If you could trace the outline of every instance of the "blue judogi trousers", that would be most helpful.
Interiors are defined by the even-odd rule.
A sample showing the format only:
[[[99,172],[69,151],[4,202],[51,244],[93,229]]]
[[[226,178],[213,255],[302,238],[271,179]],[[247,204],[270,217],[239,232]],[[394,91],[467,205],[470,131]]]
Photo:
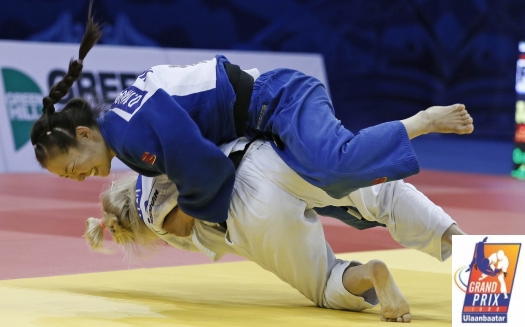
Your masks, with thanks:
[[[259,134],[272,135],[276,141],[273,146],[278,155],[296,172],[309,183],[321,188],[333,197],[340,198],[359,188],[366,187],[379,183],[406,178],[419,172],[419,165],[404,125],[398,121],[388,122],[361,130],[355,135],[344,127],[336,117],[332,103],[324,86],[318,79],[290,69],[279,69],[260,75],[254,84],[248,116],[246,133],[250,138]],[[360,115],[356,110],[355,115]]]

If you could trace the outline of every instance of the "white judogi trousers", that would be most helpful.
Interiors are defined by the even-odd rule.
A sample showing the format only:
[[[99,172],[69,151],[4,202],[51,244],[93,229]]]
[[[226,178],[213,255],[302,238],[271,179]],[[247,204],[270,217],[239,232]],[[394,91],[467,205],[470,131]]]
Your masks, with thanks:
[[[226,232],[220,227],[197,220],[191,235],[185,238],[179,238],[171,234],[160,236],[166,241],[176,247],[204,252],[215,261],[226,253],[235,253],[256,263],[296,289],[320,307],[358,311],[373,307],[378,301],[374,291],[366,292],[364,296],[355,296],[345,289],[342,282],[343,272],[351,265],[361,264],[337,259],[325,238],[321,222],[313,208],[331,205],[338,206],[351,206],[357,208],[364,219],[381,222],[386,225],[395,240],[406,247],[417,249],[442,260],[450,256],[450,247],[441,245],[441,238],[445,230],[455,222],[442,210],[411,185],[399,180],[358,190],[341,199],[333,199],[323,191],[306,182],[283,162],[266,141],[255,141],[248,150],[236,173],[236,180],[230,206]],[[161,231],[162,222],[157,221],[156,229]],[[170,207],[163,206],[165,213]],[[235,147],[243,147],[242,142]]]

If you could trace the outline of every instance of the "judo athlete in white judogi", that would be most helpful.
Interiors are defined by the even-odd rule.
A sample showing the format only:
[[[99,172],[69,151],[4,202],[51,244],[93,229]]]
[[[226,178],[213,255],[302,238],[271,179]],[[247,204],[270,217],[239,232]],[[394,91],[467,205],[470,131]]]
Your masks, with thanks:
[[[165,218],[177,204],[177,188],[165,175],[153,178],[140,176],[136,179],[126,179],[115,181],[111,189],[102,194],[104,214],[102,219],[88,218],[86,236],[93,249],[102,249],[103,228],[107,227],[118,244],[138,243],[146,246],[159,237],[170,245],[181,249],[202,252],[212,260],[219,260],[226,252],[239,255],[256,263],[296,289],[318,306],[333,309],[359,311],[381,304],[381,321],[411,322],[410,306],[397,287],[385,264],[377,260],[372,260],[366,264],[338,259],[325,239],[322,224],[313,208],[327,206],[350,206],[356,208],[363,218],[385,224],[394,238],[404,246],[417,249],[442,260],[450,256],[450,246],[441,240],[445,231],[455,224],[452,219],[412,186],[401,181],[390,182],[358,190],[341,199],[332,198],[300,177],[281,160],[268,142],[256,140],[247,150],[238,168],[226,226],[218,224],[195,220],[189,236],[180,237],[170,233],[164,228]],[[241,140],[221,147],[225,154],[244,148],[246,142]]]

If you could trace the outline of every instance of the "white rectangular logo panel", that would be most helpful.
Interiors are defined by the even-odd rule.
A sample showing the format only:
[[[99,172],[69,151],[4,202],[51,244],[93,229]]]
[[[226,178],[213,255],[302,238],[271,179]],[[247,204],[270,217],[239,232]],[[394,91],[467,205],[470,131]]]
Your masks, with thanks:
[[[453,239],[452,268],[452,326],[523,326],[522,310],[525,306],[525,260],[522,254],[522,246],[525,242],[525,235],[454,235]]]

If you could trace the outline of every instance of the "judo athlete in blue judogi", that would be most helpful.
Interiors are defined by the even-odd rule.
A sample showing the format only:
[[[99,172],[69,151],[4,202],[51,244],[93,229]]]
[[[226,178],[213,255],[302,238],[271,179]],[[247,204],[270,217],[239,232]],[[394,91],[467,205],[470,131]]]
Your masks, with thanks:
[[[182,186],[182,209],[189,214],[209,219],[211,213],[215,216],[217,207],[213,206],[203,211],[206,202],[219,200],[212,191],[230,186],[234,173],[233,166],[217,147],[220,143],[228,142],[236,137],[235,118],[232,107],[237,97],[229,80],[224,64],[229,62],[221,55],[213,59],[188,66],[155,66],[144,72],[131,87],[123,91],[113,104],[110,111],[97,122],[105,141],[121,160],[135,170],[145,175],[164,173]],[[399,122],[390,122],[364,130],[356,136],[344,128],[336,118],[325,88],[317,79],[289,69],[279,69],[259,76],[256,70],[251,72],[250,78],[256,78],[244,126],[245,134],[252,138],[261,135],[276,139],[273,145],[280,157],[297,173],[312,184],[322,188],[334,197],[341,197],[358,188],[372,185],[374,180],[385,177],[388,181],[400,179],[419,172],[418,163],[403,125]],[[196,197],[195,187],[201,190],[208,189],[210,194]],[[155,162],[142,160],[145,152],[156,157]],[[193,209],[190,202],[196,200],[197,207]]]
[[[278,69],[261,74],[255,69],[244,71],[221,55],[192,65],[162,65],[149,68],[137,78],[134,84],[121,92],[107,113],[97,119],[86,101],[78,98],[69,101],[62,111],[56,113],[53,106],[67,93],[69,81],[77,79],[86,53],[81,50],[80,59],[71,63],[68,73],[44,100],[43,116],[32,126],[31,139],[37,159],[44,168],[57,175],[82,181],[88,176],[108,176],[112,158],[116,156],[132,169],[145,176],[167,175],[176,185],[179,192],[178,204],[183,213],[201,220],[216,222],[225,222],[235,177],[235,169],[230,159],[221,152],[218,145],[242,136],[252,138],[261,137],[273,140],[273,147],[283,161],[308,182],[322,189],[335,198],[339,198],[356,189],[387,181],[399,180],[417,173],[420,169],[409,139],[430,132],[470,133],[473,129],[472,119],[463,105],[430,108],[402,121],[394,121],[367,128],[355,135],[344,128],[334,114],[334,109],[323,84],[315,78],[290,69]],[[87,35],[95,32],[88,26]],[[90,47],[81,45],[84,50]]]

